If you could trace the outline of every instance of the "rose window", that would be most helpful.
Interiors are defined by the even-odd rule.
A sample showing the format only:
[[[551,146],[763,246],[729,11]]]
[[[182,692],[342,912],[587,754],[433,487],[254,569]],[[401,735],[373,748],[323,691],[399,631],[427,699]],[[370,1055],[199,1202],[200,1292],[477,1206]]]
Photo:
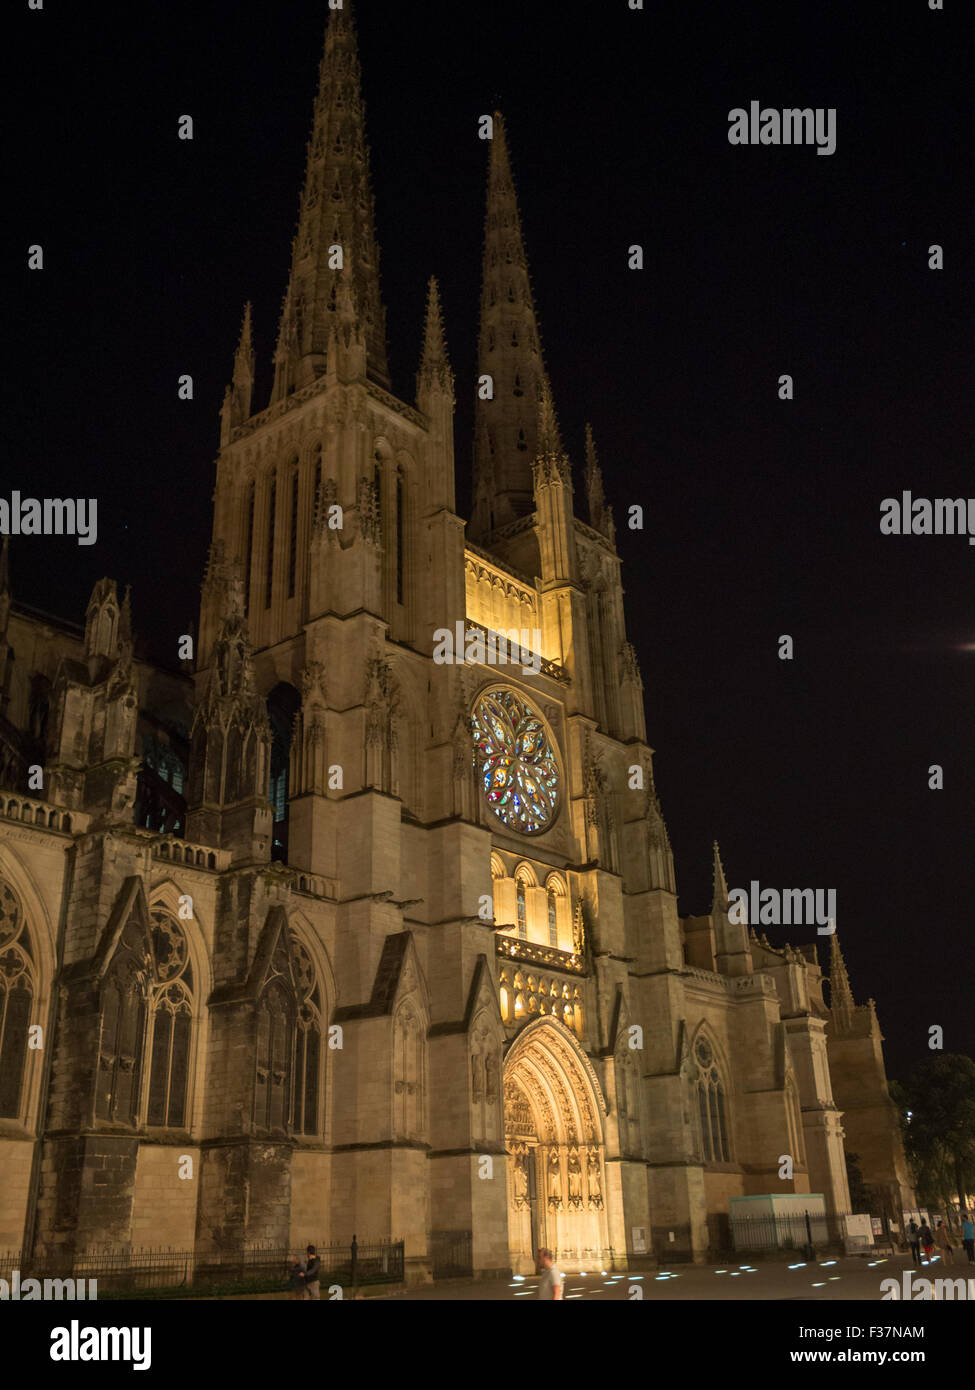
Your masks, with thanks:
[[[490,808],[511,831],[529,834],[547,830],[554,819],[558,802],[558,767],[550,739],[543,720],[527,701],[510,689],[495,689],[479,698],[472,717],[475,763]]]

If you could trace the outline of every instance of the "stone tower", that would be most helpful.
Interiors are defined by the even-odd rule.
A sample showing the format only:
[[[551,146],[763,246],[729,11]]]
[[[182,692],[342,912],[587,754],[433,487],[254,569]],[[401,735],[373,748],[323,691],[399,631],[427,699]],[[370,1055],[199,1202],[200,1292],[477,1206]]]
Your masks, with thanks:
[[[916,1206],[895,1106],[889,1097],[882,1045],[883,1039],[873,1000],[856,1006],[838,936],[831,937],[830,981],[830,1013],[827,1031],[831,1073],[836,1101],[842,1111],[847,1150],[856,1155],[865,1186],[876,1190],[886,1215],[899,1224],[903,1212]]]

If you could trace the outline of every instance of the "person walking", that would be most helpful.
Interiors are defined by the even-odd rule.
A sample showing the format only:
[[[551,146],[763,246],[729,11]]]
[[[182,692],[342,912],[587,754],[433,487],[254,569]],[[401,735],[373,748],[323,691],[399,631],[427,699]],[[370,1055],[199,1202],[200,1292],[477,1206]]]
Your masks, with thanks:
[[[947,1264],[953,1264],[953,1248],[950,1242],[950,1232],[943,1220],[939,1220],[934,1233],[934,1240],[939,1250],[942,1261]]]
[[[962,1242],[970,1264],[975,1264],[975,1221],[973,1221],[971,1213],[965,1213],[962,1222]]]
[[[918,1236],[918,1239],[923,1249],[926,1261],[930,1262],[934,1247],[934,1235],[927,1221],[922,1223]]]
[[[304,1299],[309,1300],[320,1300],[320,1261],[314,1245],[310,1244],[307,1247],[307,1257],[304,1275]]]
[[[919,1235],[920,1229],[913,1217],[908,1224],[907,1230],[908,1242],[910,1247],[912,1262],[916,1265],[920,1265],[920,1248]]]
[[[292,1301],[299,1301],[304,1299],[304,1278],[305,1264],[296,1254],[291,1260],[288,1275],[291,1292],[290,1297]]]
[[[543,1273],[535,1296],[539,1299],[562,1299],[564,1290],[564,1276],[557,1268],[551,1251],[547,1249],[541,1249],[538,1256],[538,1263]]]

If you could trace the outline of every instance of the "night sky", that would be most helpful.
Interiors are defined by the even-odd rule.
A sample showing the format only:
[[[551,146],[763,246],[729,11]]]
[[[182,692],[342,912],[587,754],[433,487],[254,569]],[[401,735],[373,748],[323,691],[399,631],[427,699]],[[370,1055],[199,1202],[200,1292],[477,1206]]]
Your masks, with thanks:
[[[476,138],[477,118],[497,105],[505,114],[544,347],[564,438],[581,477],[583,423],[591,420],[618,528],[630,637],[639,652],[659,791],[676,855],[682,914],[709,908],[712,839],[719,839],[730,885],[836,888],[838,926],[857,1002],[876,998],[892,1077],[925,1057],[930,1025],[945,1027],[945,1051],[975,1053],[971,716],[975,663],[975,550],[963,537],[881,536],[880,501],[905,489],[928,498],[972,495],[975,404],[970,61],[961,0],[936,13],[919,0],[879,8],[825,0],[732,5],[606,1],[357,0],[357,17],[394,391],[413,402],[427,277],[439,276],[457,392],[458,510],[467,515],[487,146]],[[135,627],[163,664],[175,665],[176,639],[196,617],[209,533],[219,413],[246,298],[253,299],[258,367],[255,410],[266,405],[322,45],[325,0],[70,5],[47,0],[43,12],[22,11],[11,51],[24,81],[8,141],[8,302],[2,494],[98,497],[99,543],[86,549],[67,538],[21,538],[10,545],[15,598],[78,621],[101,574],[132,585]],[[837,149],[730,146],[727,112],[755,99],[765,107],[836,107]],[[20,271],[33,242],[45,246],[44,272]],[[772,944],[811,938],[808,930],[767,927]],[[195,400],[177,400],[177,376],[194,375]],[[627,507],[644,506],[645,530],[626,530]],[[645,270],[627,269],[629,244],[644,245]],[[194,116],[194,141],[176,139],[179,115]],[[794,375],[795,400],[777,398],[781,373]],[[927,789],[932,763],[944,765],[944,791]],[[794,637],[795,660],[777,659],[782,633]],[[927,269],[932,243],[944,246],[944,270]]]

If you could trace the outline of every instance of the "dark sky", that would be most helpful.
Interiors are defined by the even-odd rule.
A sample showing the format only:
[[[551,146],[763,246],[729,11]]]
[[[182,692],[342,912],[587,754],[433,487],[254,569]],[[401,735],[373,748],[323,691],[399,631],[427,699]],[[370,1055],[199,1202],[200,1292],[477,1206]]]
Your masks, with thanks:
[[[938,14],[920,0],[875,8],[828,0],[722,5],[652,1],[635,13],[622,0],[360,1],[356,5],[395,391],[412,402],[427,276],[440,277],[457,392],[458,505],[466,514],[486,155],[476,118],[499,104],[506,117],[546,357],[565,439],[579,466],[584,422],[591,419],[618,525],[631,638],[640,654],[658,785],[678,862],[681,912],[705,912],[710,901],[710,840],[719,839],[731,885],[836,888],[839,929],[857,1000],[875,996],[895,1077],[926,1055],[929,1026],[944,1026],[946,1050],[973,1053],[972,703],[975,663],[975,549],[958,537],[881,537],[879,502],[905,488],[922,497],[969,496],[973,479],[975,340],[968,7],[953,0]],[[259,364],[256,409],[265,405],[322,43],[324,0],[68,4],[48,0],[42,13],[22,12],[11,52],[23,78],[7,182],[12,370],[5,380],[3,494],[98,496],[99,544],[88,549],[62,538],[14,541],[11,559],[17,598],[80,621],[92,583],[105,572],[133,586],[135,625],[167,662],[196,610],[209,530],[219,411],[246,298],[253,299]],[[769,107],[836,107],[837,150],[730,146],[727,112],[754,99]],[[18,272],[32,242],[45,246],[43,273]],[[180,373],[195,377],[195,401],[176,400]],[[644,245],[645,270],[626,269],[626,247]],[[631,504],[645,507],[645,530],[624,529]],[[778,400],[777,377],[794,375],[796,400]],[[193,143],[175,138],[181,114],[195,117]],[[926,268],[930,244],[944,245],[944,271]],[[927,789],[931,763],[944,765],[945,790]],[[777,659],[781,633],[794,637],[795,660]],[[774,944],[809,934],[769,927]]]

